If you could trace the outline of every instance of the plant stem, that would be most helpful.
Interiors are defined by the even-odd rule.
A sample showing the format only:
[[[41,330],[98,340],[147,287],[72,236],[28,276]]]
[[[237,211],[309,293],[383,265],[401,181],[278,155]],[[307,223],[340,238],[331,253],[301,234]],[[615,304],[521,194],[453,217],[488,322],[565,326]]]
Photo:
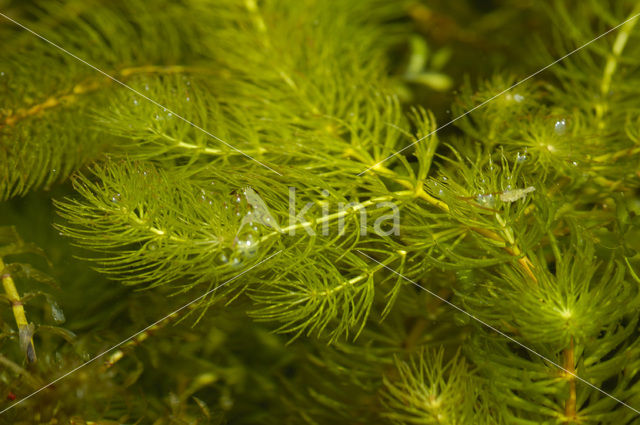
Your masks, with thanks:
[[[76,84],[70,92],[49,97],[49,98],[42,102],[27,108],[21,108],[0,120],[0,130],[4,127],[13,126],[18,122],[27,118],[36,116],[50,109],[57,107],[74,103],[79,100],[80,95],[93,92],[113,82],[110,78],[99,78]],[[177,65],[173,66],[163,66],[147,65],[149,66],[126,68],[113,73],[118,78],[125,79],[128,77],[139,74],[169,74],[193,72],[203,73],[208,72],[202,68],[195,68]]]
[[[263,236],[260,240],[261,243],[276,235],[311,227],[327,222],[347,216],[363,209],[381,202],[389,201],[398,196],[403,196],[410,195],[412,192],[405,191],[393,192],[394,196],[390,195],[373,198],[355,205],[351,205],[349,208],[339,211],[338,212],[317,218],[312,221],[307,221],[293,225],[283,227],[278,231],[274,231]]]
[[[575,374],[574,359],[574,341],[572,336],[570,342],[570,347],[564,350],[564,369],[572,374],[567,374],[570,386],[569,397],[565,403],[565,415],[566,419],[565,424],[575,423],[577,419],[576,414],[576,380],[574,374]]]
[[[7,296],[11,304],[13,313],[19,332],[23,332],[28,328],[29,324],[26,318],[24,307],[11,275],[5,270],[6,268],[2,258],[0,258],[0,272],[4,289]],[[37,360],[32,336],[29,336],[29,339],[26,351],[28,362],[33,363]]]
[[[413,191],[415,197],[422,199],[442,210],[448,213],[450,210],[448,205],[442,201],[428,194],[424,190],[424,182],[421,181],[416,185],[405,179],[400,178],[396,173],[389,169],[378,164],[374,169],[391,178],[396,182]],[[519,257],[518,262],[526,273],[533,281],[537,283],[537,279],[532,270],[534,267],[531,261],[523,253],[515,243],[510,246],[505,246],[504,249],[511,255]],[[485,229],[472,227],[471,230],[489,239],[507,244],[503,237],[493,231]]]
[[[343,289],[347,287],[355,284],[362,280],[367,278],[382,268],[387,266],[391,262],[400,256],[407,254],[402,251],[389,256],[387,259],[380,263],[375,265],[375,266],[366,272],[359,275],[351,279],[344,281],[338,285],[328,290],[316,292],[314,295],[328,296]]]

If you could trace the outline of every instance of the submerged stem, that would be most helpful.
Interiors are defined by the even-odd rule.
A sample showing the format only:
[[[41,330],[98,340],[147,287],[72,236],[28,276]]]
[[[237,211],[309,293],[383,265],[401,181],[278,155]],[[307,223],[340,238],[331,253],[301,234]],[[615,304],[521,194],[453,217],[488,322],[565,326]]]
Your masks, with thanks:
[[[30,335],[28,330],[29,324],[26,318],[24,307],[12,277],[8,272],[2,258],[0,258],[0,272],[4,289],[7,296],[11,304],[15,321],[22,338],[29,338],[26,342],[26,352],[28,362],[33,363],[37,360],[36,355],[35,348],[32,335]]]

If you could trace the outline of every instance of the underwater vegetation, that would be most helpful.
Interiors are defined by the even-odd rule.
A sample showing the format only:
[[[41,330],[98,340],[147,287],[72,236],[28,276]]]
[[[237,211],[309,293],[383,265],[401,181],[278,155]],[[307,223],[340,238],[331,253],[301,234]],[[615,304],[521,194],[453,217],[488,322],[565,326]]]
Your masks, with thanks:
[[[0,0],[0,424],[153,425],[250,424],[640,424],[640,4],[629,0],[462,1],[422,0]]]

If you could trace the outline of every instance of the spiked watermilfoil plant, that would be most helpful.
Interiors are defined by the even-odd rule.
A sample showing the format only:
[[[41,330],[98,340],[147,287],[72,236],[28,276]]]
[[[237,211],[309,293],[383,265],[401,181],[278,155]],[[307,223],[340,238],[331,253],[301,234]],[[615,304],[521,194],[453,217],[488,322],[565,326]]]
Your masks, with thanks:
[[[545,2],[525,6],[509,1],[483,2],[266,0],[0,2],[0,226],[0,263],[5,305],[1,315],[0,423],[38,424],[373,423],[422,424],[640,424],[639,266],[640,92],[640,6],[629,0]]]

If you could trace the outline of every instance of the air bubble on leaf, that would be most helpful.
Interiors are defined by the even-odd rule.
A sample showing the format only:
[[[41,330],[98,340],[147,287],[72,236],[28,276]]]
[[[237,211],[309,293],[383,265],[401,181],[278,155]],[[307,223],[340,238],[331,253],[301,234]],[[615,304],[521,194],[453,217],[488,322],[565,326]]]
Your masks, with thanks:
[[[216,263],[219,265],[224,265],[228,263],[229,261],[229,252],[226,250],[224,250],[218,255],[216,259]]]
[[[235,246],[238,253],[247,258],[253,257],[257,254],[258,250],[259,238],[259,233],[251,228],[249,228],[248,231],[244,231],[242,234],[238,235],[235,242]]]
[[[492,208],[495,206],[495,199],[493,195],[494,194],[480,194],[476,196],[477,203],[485,207]]]
[[[256,243],[256,238],[253,233],[248,233],[244,235],[242,235],[242,238],[238,239],[237,244],[238,246],[242,248],[246,248],[253,247]]]
[[[566,132],[567,126],[566,119],[563,118],[563,119],[556,121],[554,125],[554,130],[557,135],[564,135]]]

